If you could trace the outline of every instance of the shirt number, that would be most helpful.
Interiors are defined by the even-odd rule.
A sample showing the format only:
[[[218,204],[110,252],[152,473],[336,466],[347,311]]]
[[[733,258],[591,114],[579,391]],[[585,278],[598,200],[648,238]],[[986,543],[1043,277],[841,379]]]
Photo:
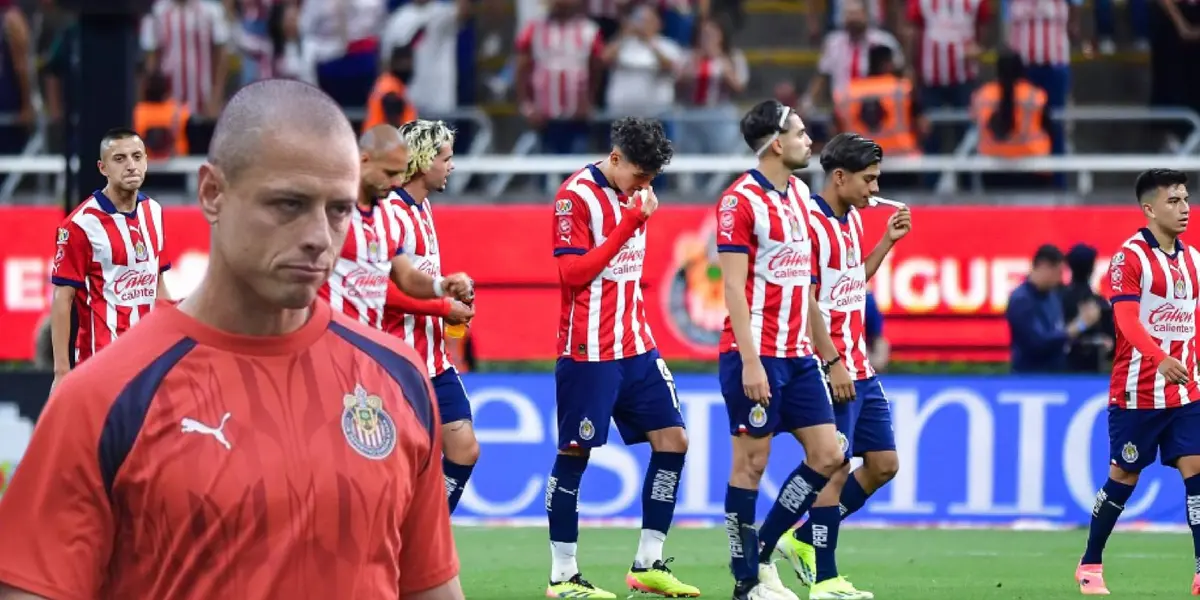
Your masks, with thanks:
[[[674,408],[678,411],[680,411],[680,405],[677,393],[677,389],[672,375],[664,359],[658,358],[656,362],[662,376],[670,391]]]

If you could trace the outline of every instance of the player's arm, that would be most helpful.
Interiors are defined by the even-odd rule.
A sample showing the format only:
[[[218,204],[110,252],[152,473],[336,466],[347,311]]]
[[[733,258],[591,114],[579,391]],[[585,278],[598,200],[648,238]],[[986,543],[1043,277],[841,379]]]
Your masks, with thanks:
[[[768,403],[771,395],[770,384],[758,352],[760,348],[751,328],[751,313],[746,293],[748,279],[752,276],[749,259],[750,247],[753,242],[754,217],[747,200],[737,195],[727,195],[721,199],[717,209],[718,225],[717,243],[718,259],[722,274],[724,299],[730,321],[730,325],[742,363],[742,378],[743,390],[747,398],[757,403]]]
[[[606,240],[597,247],[592,248],[593,239],[590,232],[590,213],[585,202],[576,195],[556,200],[555,235],[555,246],[554,253],[557,258],[560,280],[569,287],[576,288],[585,286],[594,281],[625,244],[648,219],[654,208],[648,208],[652,201],[656,209],[657,200],[649,190],[647,199],[639,206],[623,209],[623,218]]]
[[[439,276],[435,277],[414,267],[408,257],[401,252],[392,258],[391,280],[399,289],[403,293],[415,299],[439,299],[447,295],[453,296],[461,300],[466,301],[471,293],[471,286],[470,279],[464,274],[458,273],[443,277]]]
[[[897,242],[911,231],[911,213],[909,208],[905,206],[900,208],[888,218],[886,232],[864,262],[866,280],[870,281],[876,273],[887,255]],[[861,235],[861,228],[858,233]]]
[[[453,579],[435,588],[417,593],[402,596],[403,600],[461,600],[465,598],[459,579],[456,575]]]
[[[809,236],[813,243],[812,257],[813,285],[809,285],[809,298],[807,319],[809,328],[808,334],[814,345],[818,358],[827,366],[831,391],[835,400],[845,402],[853,399],[855,395],[854,383],[839,352],[834,344],[819,304],[819,280],[820,266],[819,249],[815,236]]]
[[[1141,322],[1139,302],[1142,291],[1142,277],[1141,262],[1133,251],[1121,250],[1111,259],[1108,280],[1108,299],[1112,306],[1115,330],[1145,357],[1150,359],[1157,365],[1169,358],[1167,354],[1145,328]]]
[[[388,286],[386,305],[395,308],[406,314],[441,317],[447,317],[450,313],[452,299],[448,298],[417,299],[410,296],[401,291],[395,286]]]
[[[92,251],[91,244],[83,230],[73,223],[67,223],[57,230],[56,252],[52,269],[51,283],[55,286],[51,304],[51,344],[54,356],[54,369],[56,380],[70,370],[71,357],[74,350],[74,343],[70,338],[71,316],[77,291],[85,289],[86,267],[91,261]]]
[[[51,600],[51,599],[22,591],[17,589],[6,586],[2,583],[0,583],[0,600]]]

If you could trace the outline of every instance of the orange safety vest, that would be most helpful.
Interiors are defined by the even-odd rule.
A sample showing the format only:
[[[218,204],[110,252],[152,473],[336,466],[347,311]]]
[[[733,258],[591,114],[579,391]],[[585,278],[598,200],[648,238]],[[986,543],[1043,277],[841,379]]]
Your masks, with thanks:
[[[407,89],[404,83],[397,77],[389,73],[383,73],[377,79],[367,102],[367,114],[362,126],[363,132],[377,125],[388,122],[383,106],[383,98],[389,94],[394,94],[407,99]],[[416,120],[418,115],[410,102],[405,108],[400,122],[390,124],[397,126]]]
[[[186,127],[191,114],[188,107],[172,99],[161,102],[152,102],[142,101],[137,103],[134,109],[133,119],[134,129],[144,140],[151,139],[165,133],[170,138],[173,151],[147,148],[147,154],[149,159],[164,159],[173,156],[188,156],[189,150]]]
[[[1015,111],[1013,128],[1006,139],[997,139],[987,124],[999,106],[1002,93],[1000,84],[993,82],[986,84],[973,94],[971,108],[972,118],[980,135],[976,153],[982,156],[1009,158],[1048,156],[1051,152],[1051,138],[1043,126],[1042,118],[1047,105],[1047,94],[1041,89],[1023,80],[1019,80],[1014,87],[1014,103]]]
[[[871,138],[881,147],[888,156],[908,156],[920,154],[920,147],[913,131],[914,124],[911,119],[913,86],[909,80],[891,75],[882,75],[853,80],[840,91],[834,94],[835,112],[843,130],[858,133]],[[868,126],[861,117],[865,104],[878,101],[886,116],[874,127]]]

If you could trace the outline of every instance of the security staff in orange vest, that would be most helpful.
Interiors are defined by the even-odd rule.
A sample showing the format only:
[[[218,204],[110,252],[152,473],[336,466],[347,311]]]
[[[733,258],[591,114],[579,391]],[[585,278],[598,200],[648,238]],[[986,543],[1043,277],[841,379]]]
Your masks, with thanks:
[[[133,121],[134,129],[143,138],[149,159],[165,159],[174,156],[185,156],[189,154],[189,146],[187,136],[187,127],[190,116],[189,108],[171,96],[171,82],[168,76],[159,71],[147,75],[144,83],[143,98],[134,108]]]
[[[872,138],[884,150],[886,157],[915,156],[921,153],[920,139],[928,132],[928,123],[915,96],[911,81],[896,75],[892,50],[885,46],[872,46],[868,53],[869,76],[853,80],[842,89],[834,92],[835,116],[839,131],[856,133]]]
[[[407,88],[404,82],[411,78],[412,51],[411,46],[404,46],[393,49],[387,68],[377,79],[368,99],[366,116],[361,129],[365,131],[376,125],[386,123],[397,127],[417,119],[416,110],[407,98]]]
[[[1051,155],[1052,146],[1050,134],[1050,115],[1047,109],[1048,99],[1046,92],[1023,78],[1024,68],[1020,55],[1007,49],[999,55],[997,61],[997,80],[981,87],[972,97],[971,115],[979,134],[977,154],[990,157],[1016,159]],[[1020,187],[1028,185],[1043,185],[1047,183],[1044,175],[1033,173],[985,173],[984,182],[990,187]]]

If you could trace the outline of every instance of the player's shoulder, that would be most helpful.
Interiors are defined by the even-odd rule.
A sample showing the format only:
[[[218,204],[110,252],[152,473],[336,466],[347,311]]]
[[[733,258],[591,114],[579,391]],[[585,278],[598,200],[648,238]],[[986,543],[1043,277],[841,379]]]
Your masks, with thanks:
[[[161,203],[149,195],[141,192],[138,192],[138,202],[147,208],[152,210],[161,211],[162,207]]]
[[[1148,257],[1152,247],[1140,230],[1123,241],[1111,259],[1110,264],[1115,265],[1119,265],[1131,260],[1137,261],[1139,257]]]
[[[94,216],[102,216],[106,214],[102,209],[95,195],[91,194],[65,216],[61,223],[60,227],[68,227],[72,225],[78,226],[83,219]]]
[[[760,198],[763,194],[763,190],[749,171],[739,176],[732,182],[725,189],[722,193],[720,203],[724,209],[728,203],[733,205],[727,208],[736,208],[737,203],[728,199],[732,198],[736,199],[740,202],[749,202],[753,199]]]
[[[402,361],[422,370],[425,361],[413,347],[398,337],[350,318],[338,311],[331,311],[330,333],[350,343],[357,351],[365,354],[377,362],[389,362]]]

